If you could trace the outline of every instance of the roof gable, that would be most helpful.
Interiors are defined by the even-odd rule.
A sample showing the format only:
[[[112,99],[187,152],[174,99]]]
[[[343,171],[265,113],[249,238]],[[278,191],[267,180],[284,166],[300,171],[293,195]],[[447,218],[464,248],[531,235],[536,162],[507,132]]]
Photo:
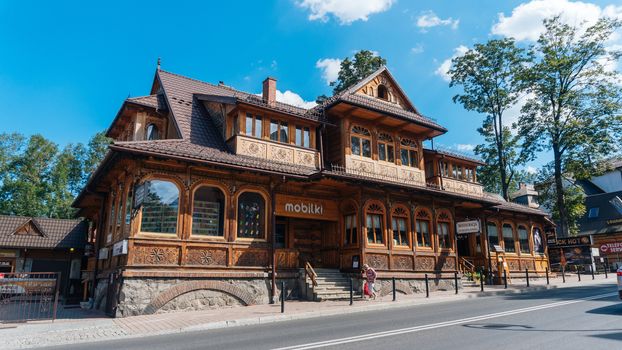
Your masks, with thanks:
[[[37,221],[33,218],[28,218],[25,222],[16,228],[10,235],[23,235],[28,236],[47,237],[43,230]]]
[[[383,66],[351,87],[346,90],[345,93],[350,94],[356,94],[363,95],[396,105],[407,111],[412,111],[418,113],[416,109],[403,90],[397,82],[386,66]],[[386,97],[382,98],[378,96],[379,86],[383,86],[386,90]]]

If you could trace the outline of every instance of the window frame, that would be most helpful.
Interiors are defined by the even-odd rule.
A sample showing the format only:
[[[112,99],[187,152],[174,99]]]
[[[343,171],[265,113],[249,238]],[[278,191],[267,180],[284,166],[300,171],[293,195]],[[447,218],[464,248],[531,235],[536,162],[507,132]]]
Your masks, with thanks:
[[[389,92],[387,87],[383,84],[379,84],[376,89],[376,97],[383,100],[388,101],[389,101]],[[385,92],[384,93],[384,96],[381,96],[381,91]]]
[[[270,118],[269,129],[269,137],[270,141],[286,144],[290,144],[291,138],[290,132],[289,130],[290,122],[284,119]],[[277,135],[277,139],[276,140],[272,138],[273,131],[272,127],[274,123],[277,127],[276,131]],[[283,132],[284,130],[287,139],[284,141],[282,140]]]
[[[542,226],[538,225],[534,225],[531,227],[530,234],[530,239],[532,246],[532,251],[534,255],[539,254],[537,255],[544,256],[546,253],[547,249],[546,234]],[[535,230],[538,230],[541,242],[542,248],[542,252],[537,251],[535,246],[535,242],[533,240]]]
[[[244,241],[248,242],[257,241],[266,242],[269,238],[268,217],[268,213],[270,212],[268,196],[262,191],[258,189],[250,188],[245,188],[238,191],[235,196],[235,231],[233,234],[235,235],[234,240],[239,241]],[[264,202],[263,219],[263,237],[239,237],[239,216],[240,212],[239,207],[239,203],[240,197],[245,193],[255,193],[262,197]]]
[[[514,224],[510,222],[503,222],[501,226],[501,232],[503,240],[503,246],[504,250],[506,253],[515,254],[517,253],[516,247],[516,243],[515,228]],[[506,226],[510,227],[512,231],[512,241],[513,245],[512,246],[513,250],[512,251],[508,251],[506,244],[506,236],[504,230]]]
[[[149,122],[145,128],[145,140],[150,141],[157,140],[161,139],[158,125],[155,123],[151,122],[150,124]],[[154,130],[155,132],[155,137],[149,137],[154,135]]]
[[[410,212],[405,205],[398,204],[393,206],[391,210],[391,229],[392,239],[391,243],[393,248],[400,249],[412,249],[412,244],[410,218]],[[394,220],[397,218],[405,220],[405,234],[406,244],[395,244],[395,233]],[[400,243],[404,243],[401,240],[401,235],[400,238]]]
[[[257,138],[258,139],[262,139],[264,134],[263,131],[263,123],[265,118],[261,115],[248,112],[246,112],[244,123],[244,134],[249,137]],[[249,118],[251,121],[251,132],[249,133],[247,129],[248,125]],[[259,120],[259,125],[257,124]],[[256,134],[259,133],[259,136]]]
[[[377,148],[378,156],[378,160],[381,161],[395,164],[395,145],[394,138],[389,134],[381,131],[378,135]],[[381,152],[381,146],[384,146],[384,150],[385,151]],[[380,158],[382,153],[385,159]]]
[[[439,250],[440,251],[453,251],[455,248],[455,244],[453,224],[454,221],[452,213],[447,209],[441,209],[437,211],[436,222],[436,238]],[[449,247],[441,247],[440,231],[441,223],[446,224],[448,230],[447,235],[447,239],[449,243]]]
[[[301,125],[295,125],[294,138],[294,144],[299,147],[306,148],[311,148],[311,129],[309,126]],[[299,140],[299,135],[300,137],[301,140]],[[299,133],[299,129],[300,131],[300,136]],[[306,138],[305,135],[305,131],[306,133]],[[306,145],[305,143],[306,140]]]
[[[417,169],[420,169],[420,157],[421,157],[419,145],[417,141],[413,139],[407,137],[403,137],[400,141],[400,157],[401,165]],[[408,164],[403,164],[403,151],[405,151],[408,158]],[[415,166],[412,165],[413,159],[412,153],[415,153],[416,157],[415,162]]]
[[[383,204],[379,201],[371,200],[365,207],[364,211],[365,219],[364,223],[365,233],[365,241],[368,246],[383,247],[387,247],[386,226],[386,210]],[[370,228],[368,225],[368,218],[372,217],[372,226],[371,228],[373,232],[374,237],[373,241],[369,241],[370,231],[369,233]],[[375,227],[375,222],[373,218],[379,215],[379,227]],[[378,240],[377,230],[380,230],[381,241]]]
[[[350,154],[360,157],[372,159],[372,145],[373,145],[371,133],[369,129],[359,125],[353,125],[350,130]],[[361,154],[354,153],[354,147],[352,147],[355,138],[359,139],[358,140],[358,146]],[[369,143],[369,156],[364,155],[364,148],[363,146],[365,140]]]
[[[432,213],[430,209],[426,207],[418,207],[415,211],[415,234],[416,248],[418,249],[427,250],[431,251],[435,249],[435,244],[433,236],[433,226]],[[426,240],[422,233],[419,229],[419,221],[423,221],[427,222],[429,246],[425,246]],[[423,243],[421,246],[419,237],[420,232],[423,239]]]
[[[148,182],[155,181],[159,181],[168,182],[172,184],[177,188],[178,194],[177,216],[176,223],[175,233],[155,232],[143,231],[143,222],[144,202],[141,204],[138,217],[139,226],[138,233],[141,235],[148,235],[164,237],[180,237],[181,233],[180,231],[182,214],[182,209],[184,205],[185,201],[182,195],[183,191],[181,186],[178,181],[172,178],[164,176],[159,176],[157,177],[150,177],[146,178],[139,182],[141,184]]]
[[[518,252],[522,255],[525,254],[530,255],[532,254],[532,250],[530,242],[529,235],[528,225],[522,224],[518,224],[516,228],[516,234],[518,238],[519,244],[519,248]],[[523,246],[522,241],[520,235],[520,231],[518,231],[522,228],[525,230],[526,240],[527,251],[523,251]]]
[[[489,251],[493,251],[493,246],[495,245],[499,245],[500,247],[499,228],[499,224],[495,221],[487,221],[486,224],[486,233],[487,237],[486,238]],[[489,229],[491,225],[495,227],[495,231],[496,235],[491,235]],[[490,241],[490,238],[496,236],[496,244]]]
[[[189,239],[206,240],[214,240],[223,241],[227,239],[228,235],[228,229],[227,225],[228,217],[228,212],[227,208],[229,200],[226,189],[218,184],[203,181],[195,185],[190,192],[190,199],[189,231]],[[195,201],[195,196],[197,191],[204,187],[213,188],[219,190],[223,197],[222,220],[222,235],[217,236],[200,234],[193,233]]]

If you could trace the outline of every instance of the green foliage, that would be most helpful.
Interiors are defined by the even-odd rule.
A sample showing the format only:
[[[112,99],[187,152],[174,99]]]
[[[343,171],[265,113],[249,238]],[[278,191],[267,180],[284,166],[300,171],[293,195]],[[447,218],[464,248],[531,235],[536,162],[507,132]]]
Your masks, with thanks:
[[[499,193],[507,200],[509,196],[509,189],[513,181],[516,166],[524,164],[527,159],[526,153],[519,152],[519,138],[512,134],[509,128],[503,123],[506,111],[516,104],[521,94],[521,88],[516,79],[531,59],[524,49],[518,48],[515,44],[513,39],[502,39],[500,40],[491,40],[484,44],[477,44],[463,55],[452,60],[452,67],[448,73],[451,77],[450,86],[461,85],[463,92],[452,97],[454,102],[462,104],[465,109],[485,114],[482,127],[477,130],[485,138],[485,143],[476,147],[475,152],[483,158],[486,164],[480,172],[480,180],[485,186],[488,191]]]
[[[520,73],[521,84],[531,96],[523,108],[519,123],[519,134],[524,140],[525,150],[532,154],[546,149],[553,152],[552,174],[554,181],[555,209],[560,220],[559,231],[573,232],[575,214],[582,210],[566,206],[575,202],[580,197],[564,186],[563,174],[570,174],[577,179],[589,177],[601,159],[619,150],[619,138],[622,134],[622,103],[620,99],[622,88],[618,72],[606,69],[604,64],[609,60],[617,60],[621,53],[608,51],[605,43],[620,26],[620,21],[603,18],[583,32],[562,22],[558,16],[544,21],[545,31],[531,50],[531,55],[536,58],[531,66]]]
[[[106,138],[103,132],[95,135],[86,147],[82,143],[68,145],[59,152],[57,145],[40,135],[34,135],[27,139],[21,134],[0,134],[0,213],[10,215],[39,216],[61,218],[72,218],[75,211],[71,206],[73,199],[83,187],[90,174],[103,157],[110,141]]]
[[[585,199],[585,194],[581,186],[575,184],[572,179],[563,178],[564,187],[564,204],[567,214],[567,225],[568,235],[575,236],[579,233],[579,228],[577,222],[586,212]],[[552,213],[553,220],[560,222],[561,218],[558,202],[557,204],[557,190],[554,179],[553,170],[553,164],[547,164],[539,175],[539,179],[536,183],[536,189],[539,193],[539,202]]]
[[[348,88],[377,70],[381,67],[386,64],[386,60],[373,52],[368,50],[361,50],[356,53],[352,59],[346,57],[341,63],[340,69],[337,80],[329,85],[334,87],[333,93],[336,94]]]

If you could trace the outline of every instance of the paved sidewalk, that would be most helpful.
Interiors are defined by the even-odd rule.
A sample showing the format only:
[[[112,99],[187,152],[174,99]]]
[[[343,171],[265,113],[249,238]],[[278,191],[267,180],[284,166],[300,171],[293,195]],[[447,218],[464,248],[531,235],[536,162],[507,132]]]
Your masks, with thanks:
[[[90,313],[88,319],[64,319],[53,322],[47,321],[39,321],[15,325],[0,324],[0,337],[3,349],[19,349],[133,337],[139,337],[256,324],[262,324],[290,320],[358,312],[420,305],[511,293],[522,293],[543,289],[571,287],[604,282],[615,283],[615,278],[604,279],[604,275],[597,275],[594,281],[587,275],[582,275],[582,282],[578,282],[577,275],[568,275],[564,284],[561,278],[551,279],[551,284],[546,286],[546,280],[542,278],[530,282],[531,287],[527,288],[524,280],[512,280],[513,284],[506,289],[502,286],[485,286],[485,293],[480,292],[479,286],[462,288],[457,296],[454,291],[437,291],[430,293],[430,298],[426,298],[424,293],[409,295],[398,293],[396,302],[392,302],[392,296],[388,295],[373,301],[363,300],[359,297],[354,299],[354,305],[350,306],[348,301],[313,302],[299,301],[287,301],[284,314],[280,314],[280,304],[230,308],[224,309],[136,316],[116,319],[97,317]]]

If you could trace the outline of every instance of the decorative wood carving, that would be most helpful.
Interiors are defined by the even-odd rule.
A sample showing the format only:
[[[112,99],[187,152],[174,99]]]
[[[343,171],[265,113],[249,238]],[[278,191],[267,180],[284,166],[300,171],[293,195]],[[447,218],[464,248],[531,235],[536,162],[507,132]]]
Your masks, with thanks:
[[[268,252],[263,250],[234,250],[234,265],[239,266],[269,266],[269,261]]]
[[[507,260],[508,266],[510,271],[519,271],[520,269],[519,261],[517,260],[509,260],[509,259]]]
[[[179,249],[175,247],[141,246],[134,246],[133,263],[137,265],[177,265],[179,260]]]
[[[393,209],[392,214],[393,216],[408,217],[408,211],[402,206],[395,206]]]
[[[188,248],[185,260],[186,260],[186,264],[191,265],[214,266],[225,266],[227,259],[227,254],[226,250],[222,249],[208,249]]]
[[[384,270],[388,269],[388,255],[374,254],[367,254],[366,259],[366,263],[370,266],[376,269],[379,269]]]
[[[444,259],[443,264],[441,268],[442,271],[451,270],[455,270],[456,268],[456,262],[454,258],[452,257],[447,257],[445,258]]]
[[[429,211],[425,209],[419,209],[416,214],[416,218],[419,219],[431,219],[431,216]]]
[[[435,258],[430,256],[419,256],[417,257],[416,258],[416,270],[419,271],[432,271],[434,270],[435,262]]]
[[[299,253],[295,250],[291,250],[277,249],[276,253],[277,265],[278,268],[294,268],[298,267],[298,263]]]
[[[392,259],[392,267],[393,269],[402,270],[413,270],[413,261],[411,256],[401,256],[397,255],[399,256],[393,256]]]

